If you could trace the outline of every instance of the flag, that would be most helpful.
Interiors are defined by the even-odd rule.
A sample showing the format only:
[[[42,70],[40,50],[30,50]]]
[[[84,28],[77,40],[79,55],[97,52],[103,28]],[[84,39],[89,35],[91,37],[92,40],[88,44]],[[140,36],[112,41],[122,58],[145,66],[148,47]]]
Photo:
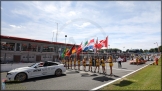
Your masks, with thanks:
[[[83,50],[83,51],[87,51],[91,49],[94,49],[94,45],[90,45],[86,46]]]
[[[74,52],[75,48],[75,43],[70,50],[66,53],[66,56],[70,56],[72,53],[73,50]]]
[[[83,48],[82,43],[82,41],[77,50],[77,54],[81,52],[82,50],[82,46]]]
[[[75,53],[76,53],[76,48],[75,46],[72,50],[72,54]]]
[[[89,41],[87,45],[91,45],[89,44],[94,43],[94,39],[93,39]]]
[[[66,48],[65,48],[61,55],[62,59],[63,58],[65,57],[65,53],[70,49]]]
[[[108,47],[108,35],[105,40],[100,40],[100,42],[101,43],[97,44],[97,48],[100,49],[103,47]]]
[[[92,39],[88,42],[87,40],[85,44],[86,44],[83,49],[83,51],[88,51],[89,49],[93,49],[94,44],[92,43],[94,43],[94,39]]]
[[[96,43],[94,44],[95,54],[97,51],[97,47],[98,43],[98,39],[97,37]]]
[[[84,47],[87,46],[88,42],[88,39],[84,44],[83,48]]]

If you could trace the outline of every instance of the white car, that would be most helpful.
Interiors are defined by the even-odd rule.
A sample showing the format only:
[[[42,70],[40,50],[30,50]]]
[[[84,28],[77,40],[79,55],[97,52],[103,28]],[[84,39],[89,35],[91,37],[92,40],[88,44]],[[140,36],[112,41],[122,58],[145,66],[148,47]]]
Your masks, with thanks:
[[[18,68],[12,70],[7,73],[6,78],[7,76],[7,81],[19,81],[21,82],[27,79],[38,77],[50,75],[54,75],[59,76],[64,73],[66,72],[66,70],[65,65],[58,62],[47,61],[45,62],[41,62],[32,64],[31,66]]]

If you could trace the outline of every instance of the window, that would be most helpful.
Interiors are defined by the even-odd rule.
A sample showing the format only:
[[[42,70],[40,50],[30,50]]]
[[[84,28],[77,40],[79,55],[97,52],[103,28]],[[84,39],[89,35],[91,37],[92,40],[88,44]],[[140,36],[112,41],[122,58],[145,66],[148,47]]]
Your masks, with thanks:
[[[50,66],[59,65],[57,63],[49,63],[48,66]]]

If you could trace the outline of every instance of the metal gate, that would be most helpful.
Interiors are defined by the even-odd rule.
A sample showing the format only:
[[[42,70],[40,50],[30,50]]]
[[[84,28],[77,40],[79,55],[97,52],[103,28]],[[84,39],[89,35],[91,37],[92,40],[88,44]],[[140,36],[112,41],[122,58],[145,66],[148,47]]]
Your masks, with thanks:
[[[14,62],[20,62],[21,58],[21,56],[19,55],[14,55],[13,59],[14,57]]]
[[[36,55],[36,61],[39,62],[41,61],[41,55]]]

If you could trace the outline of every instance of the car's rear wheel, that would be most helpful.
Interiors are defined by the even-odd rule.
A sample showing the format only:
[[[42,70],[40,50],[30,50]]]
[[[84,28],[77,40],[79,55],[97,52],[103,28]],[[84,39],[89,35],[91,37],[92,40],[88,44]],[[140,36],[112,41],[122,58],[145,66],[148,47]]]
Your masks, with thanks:
[[[60,76],[62,74],[62,70],[61,69],[57,69],[55,72],[56,77],[57,76]]]
[[[19,73],[15,76],[15,80],[21,82],[26,80],[27,76],[25,73]]]

